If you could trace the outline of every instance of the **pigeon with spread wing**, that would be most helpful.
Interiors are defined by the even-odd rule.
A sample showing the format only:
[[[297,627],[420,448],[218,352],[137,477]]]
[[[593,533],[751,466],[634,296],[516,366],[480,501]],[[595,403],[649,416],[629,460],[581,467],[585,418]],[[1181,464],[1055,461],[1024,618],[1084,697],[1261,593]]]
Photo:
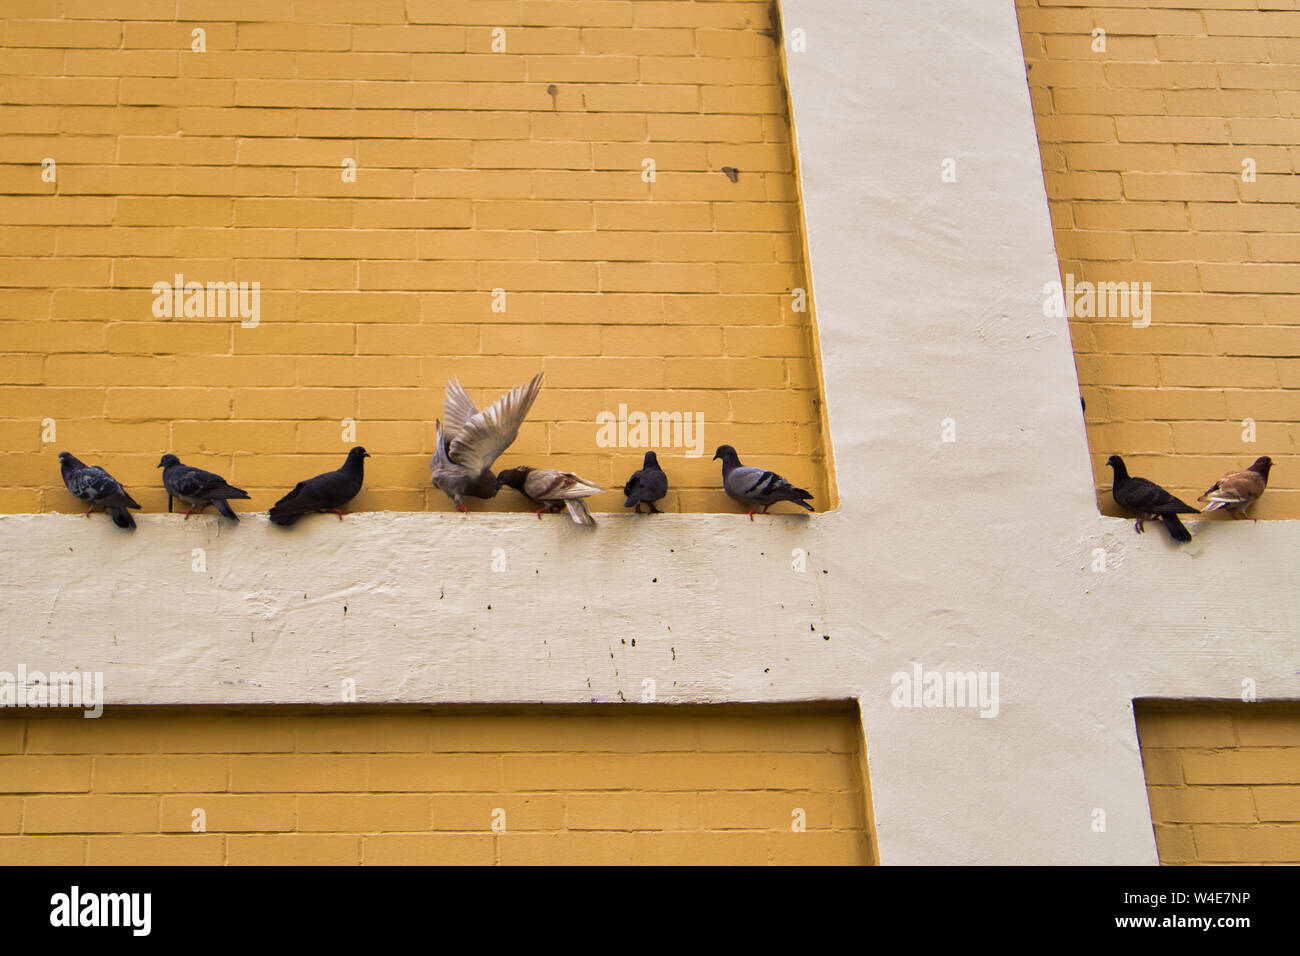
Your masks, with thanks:
[[[444,401],[444,421],[437,421],[436,449],[431,461],[431,483],[450,497],[459,511],[469,513],[462,499],[466,495],[486,499],[493,498],[499,490],[500,482],[491,469],[495,461],[513,442],[524,419],[539,394],[544,373],[539,373],[528,382],[515,387],[484,410],[478,410],[458,381],[453,379],[448,383]]]

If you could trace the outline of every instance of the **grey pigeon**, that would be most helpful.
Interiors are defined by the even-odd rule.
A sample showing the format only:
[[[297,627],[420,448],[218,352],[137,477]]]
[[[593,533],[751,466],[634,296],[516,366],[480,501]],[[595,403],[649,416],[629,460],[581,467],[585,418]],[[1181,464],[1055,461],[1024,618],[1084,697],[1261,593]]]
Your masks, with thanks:
[[[536,469],[524,466],[503,470],[497,477],[500,483],[511,486],[544,507],[536,512],[539,520],[544,512],[558,513],[564,507],[574,522],[593,527],[596,522],[581,499],[602,493],[605,489],[574,474],[551,469]]]
[[[722,473],[724,490],[731,498],[751,506],[749,514],[751,522],[760,507],[765,515],[771,505],[785,500],[811,511],[815,510],[806,502],[813,497],[810,492],[793,486],[788,481],[771,471],[742,465],[734,448],[728,444],[717,447],[714,460],[722,459]]]
[[[1266,487],[1272,463],[1270,456],[1261,456],[1245,471],[1227,473],[1196,500],[1210,502],[1203,512],[1226,508],[1236,518],[1247,517],[1246,512],[1250,505],[1262,495]]]
[[[63,480],[69,491],[81,500],[91,502],[85,514],[87,518],[96,507],[102,507],[119,528],[134,529],[137,525],[127,508],[140,509],[140,505],[128,494],[120,483],[102,468],[98,466],[87,466],[69,452],[62,452],[58,456]]]
[[[163,469],[162,482],[169,496],[168,508],[170,513],[172,497],[179,498],[190,506],[185,515],[186,520],[196,509],[200,513],[211,503],[221,515],[237,522],[239,518],[228,504],[228,499],[248,499],[249,495],[241,489],[231,486],[220,475],[182,464],[174,454],[166,454],[161,459],[158,467]]]
[[[659,513],[659,509],[653,504],[667,495],[668,479],[666,473],[660,468],[655,451],[647,451],[644,457],[643,466],[629,478],[624,487],[623,491],[626,498],[624,507],[633,507],[638,514],[644,502],[652,513]]]
[[[1159,520],[1164,524],[1173,540],[1177,542],[1189,542],[1193,537],[1177,516],[1182,513],[1197,514],[1198,511],[1149,480],[1130,476],[1122,459],[1117,455],[1111,455],[1106,463],[1114,472],[1112,495],[1118,505],[1138,515],[1134,528],[1137,533],[1143,533],[1144,520]]]
[[[461,498],[466,495],[486,499],[495,497],[501,484],[490,468],[516,438],[519,428],[539,393],[544,373],[540,373],[527,383],[519,385],[482,411],[477,409],[457,380],[453,379],[448,383],[444,401],[445,422],[437,421],[436,449],[431,461],[431,482],[450,497],[461,512],[469,513]]]
[[[344,464],[339,470],[325,473],[300,482],[270,509],[269,517],[272,522],[284,526],[290,526],[305,514],[321,511],[327,511],[336,514],[341,522],[344,513],[340,508],[360,492],[364,477],[364,458],[370,457],[363,447],[358,446],[351,449]]]

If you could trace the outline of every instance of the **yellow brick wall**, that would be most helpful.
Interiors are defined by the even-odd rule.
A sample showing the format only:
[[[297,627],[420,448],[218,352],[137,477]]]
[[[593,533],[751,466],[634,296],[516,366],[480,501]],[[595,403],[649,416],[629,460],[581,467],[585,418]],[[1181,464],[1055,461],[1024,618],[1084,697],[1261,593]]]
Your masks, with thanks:
[[[356,510],[449,510],[450,502],[428,484],[428,466],[446,378],[457,374],[480,404],[544,368],[548,386],[503,464],[562,466],[613,488],[639,466],[643,449],[597,448],[595,416],[605,410],[702,412],[705,456],[662,455],[675,487],[665,507],[687,511],[737,510],[722,494],[713,448],[723,442],[813,491],[819,510],[829,505],[808,312],[794,312],[790,289],[806,286],[785,98],[768,2],[661,0],[429,0],[213,2],[209,0],[26,0],[3,3],[0,139],[0,511],[75,511],[76,503],[61,486],[55,455],[63,448],[109,468],[150,512],[166,509],[155,465],[168,450],[251,491],[249,510],[264,510],[297,480],[338,465],[347,446],[341,420],[357,420],[356,439],[373,453]],[[260,326],[246,329],[224,318],[155,319],[151,286],[180,272],[189,281],[257,281],[262,290]],[[519,509],[523,502],[508,489],[486,509]],[[57,442],[41,443],[44,418],[56,422]],[[492,289],[506,290],[506,312],[492,312]],[[55,159],[56,183],[41,181],[43,159]],[[193,30],[206,30],[206,52],[191,51]],[[343,182],[343,160],[357,162],[356,183]],[[594,511],[622,506],[613,493],[596,500]],[[655,182],[642,181],[643,159],[656,161]],[[493,52],[494,28],[504,29],[505,51]]]
[[[0,864],[495,864],[863,864],[871,862],[857,709],[683,707],[670,710],[626,707],[500,712],[416,712],[351,715],[108,713],[101,719],[0,717]],[[192,832],[195,808],[206,813],[206,832]],[[806,830],[792,830],[796,808],[805,812]],[[496,810],[504,810],[504,833],[492,830]]]
[[[1165,864],[1283,863],[1300,865],[1300,704],[1173,703],[1137,702],[1137,725],[1160,861]]]
[[[1071,328],[1098,488],[1109,489],[1111,478],[1104,462],[1112,452],[1124,455],[1132,470],[1183,496],[1200,494],[1223,472],[1268,453],[1275,461],[1268,491],[1251,513],[1262,518],[1300,518],[1300,174],[1300,14],[1293,3],[1217,0],[1196,4],[1016,0],[1062,274],[1093,282],[1148,281],[1153,292],[1151,325],[1136,330],[1126,318],[1076,319]],[[1242,442],[1244,419],[1256,422],[1256,443]],[[1094,51],[1093,29],[1105,30],[1106,51]],[[1255,182],[1242,181],[1246,158],[1255,163]],[[1115,514],[1109,495],[1102,495],[1103,509]]]

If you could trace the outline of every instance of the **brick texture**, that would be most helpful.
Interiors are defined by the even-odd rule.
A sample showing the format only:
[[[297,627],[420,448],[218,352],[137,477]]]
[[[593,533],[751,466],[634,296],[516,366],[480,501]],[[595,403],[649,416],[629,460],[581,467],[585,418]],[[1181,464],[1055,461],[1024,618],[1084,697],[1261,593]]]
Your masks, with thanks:
[[[841,710],[791,713],[769,708],[674,708],[672,713],[599,709],[600,713],[545,710],[479,716],[453,713],[263,716],[252,714],[108,714],[94,721],[76,717],[0,718],[0,727],[16,742],[0,760],[0,863],[183,864],[681,864],[865,864],[871,861],[857,716]],[[195,832],[196,809],[203,812],[206,831]]]
[[[1204,3],[1016,1],[1062,275],[1089,282],[1151,282],[1151,325],[1138,329],[1124,317],[1078,317],[1071,324],[1095,475],[1103,510],[1115,515],[1106,460],[1112,452],[1124,455],[1132,472],[1158,481],[1179,496],[1199,495],[1222,473],[1268,453],[1275,461],[1268,491],[1251,512],[1261,518],[1300,518],[1300,174],[1300,15],[1292,4],[1208,0]],[[1244,441],[1248,418],[1254,422],[1254,443]]]
[[[1300,864],[1300,708],[1293,704],[1169,703],[1138,702],[1136,718],[1157,845],[1162,864]]]
[[[461,0],[384,5],[141,3],[109,0],[92,10],[10,6],[0,37],[0,77],[5,91],[0,188],[0,511],[73,511],[77,504],[60,485],[55,455],[63,448],[109,468],[150,512],[166,508],[155,465],[164,451],[220,473],[252,494],[246,510],[264,510],[298,480],[337,465],[349,444],[364,443],[374,456],[356,510],[449,510],[450,502],[429,486],[428,467],[445,381],[456,374],[480,405],[544,368],[547,386],[504,466],[529,463],[571,469],[613,488],[639,466],[644,449],[598,447],[596,416],[603,411],[704,413],[703,457],[660,445],[673,485],[666,510],[730,511],[711,450],[724,442],[812,491],[820,507],[829,506],[808,311],[795,311],[791,289],[806,287],[786,104],[767,2]],[[254,329],[222,316],[156,317],[152,286],[179,273],[189,282],[260,282],[260,323]],[[483,509],[517,510],[524,502],[508,489]],[[593,502],[596,511],[621,507],[613,492]],[[56,441],[42,441],[45,418],[56,425]],[[43,160],[54,160],[55,182],[43,181]],[[355,442],[343,436],[343,419],[356,420]],[[202,29],[206,51],[191,49]]]

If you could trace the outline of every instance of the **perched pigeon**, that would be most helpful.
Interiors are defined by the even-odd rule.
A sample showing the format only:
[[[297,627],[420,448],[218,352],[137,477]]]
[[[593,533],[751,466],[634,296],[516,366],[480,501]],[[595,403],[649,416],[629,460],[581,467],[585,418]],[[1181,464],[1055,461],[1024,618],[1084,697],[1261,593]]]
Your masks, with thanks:
[[[658,513],[659,509],[655,507],[654,502],[660,500],[666,495],[668,488],[668,478],[659,465],[655,451],[646,451],[642,468],[633,474],[626,483],[623,490],[626,497],[625,507],[634,507],[638,514],[641,509],[641,504],[646,504],[651,513]]]
[[[70,453],[62,452],[58,456],[63,480],[69,491],[81,500],[91,502],[85,514],[87,518],[96,507],[103,507],[118,528],[135,529],[136,523],[127,508],[140,509],[140,505],[128,494],[120,483],[99,466],[87,466]]]
[[[1130,477],[1122,460],[1118,455],[1111,455],[1106,463],[1114,470],[1112,495],[1118,505],[1138,515],[1135,527],[1136,533],[1142,533],[1144,520],[1160,520],[1166,527],[1172,539],[1178,542],[1192,541],[1192,536],[1176,515],[1185,513],[1196,514],[1197,510],[1146,479]]]
[[[444,400],[445,427],[442,421],[437,422],[436,449],[431,461],[431,482],[450,497],[461,512],[469,513],[461,498],[466,495],[487,499],[496,496],[500,486],[490,467],[516,438],[519,428],[539,393],[543,376],[540,372],[529,382],[518,386],[481,411],[477,409],[457,380],[453,379],[448,383]]]
[[[1196,500],[1210,502],[1203,512],[1226,508],[1237,518],[1245,517],[1248,508],[1265,490],[1272,463],[1270,456],[1261,456],[1245,471],[1227,473]]]
[[[731,498],[751,506],[749,514],[751,522],[759,507],[765,515],[772,504],[787,501],[811,511],[815,510],[806,501],[813,499],[810,492],[793,486],[785,479],[771,471],[742,465],[734,448],[728,444],[717,447],[714,460],[721,459],[724,490]]]
[[[269,517],[272,522],[284,526],[290,526],[305,514],[320,511],[327,511],[338,515],[341,522],[344,513],[340,508],[358,494],[362,487],[364,475],[364,458],[370,457],[363,447],[358,446],[351,449],[344,464],[339,470],[325,473],[300,482],[270,509]]]
[[[238,522],[239,518],[228,504],[228,499],[248,499],[249,495],[241,489],[231,486],[221,477],[213,473],[182,464],[174,454],[166,454],[161,459],[158,467],[163,469],[162,482],[169,495],[168,509],[170,513],[173,496],[180,499],[191,506],[185,514],[185,520],[196,511],[200,513],[211,503],[221,515]]]
[[[574,474],[551,469],[536,469],[524,466],[503,470],[497,477],[500,483],[514,488],[544,507],[536,512],[539,520],[544,512],[558,513],[564,506],[575,523],[594,526],[596,522],[581,499],[602,493],[607,490]]]

